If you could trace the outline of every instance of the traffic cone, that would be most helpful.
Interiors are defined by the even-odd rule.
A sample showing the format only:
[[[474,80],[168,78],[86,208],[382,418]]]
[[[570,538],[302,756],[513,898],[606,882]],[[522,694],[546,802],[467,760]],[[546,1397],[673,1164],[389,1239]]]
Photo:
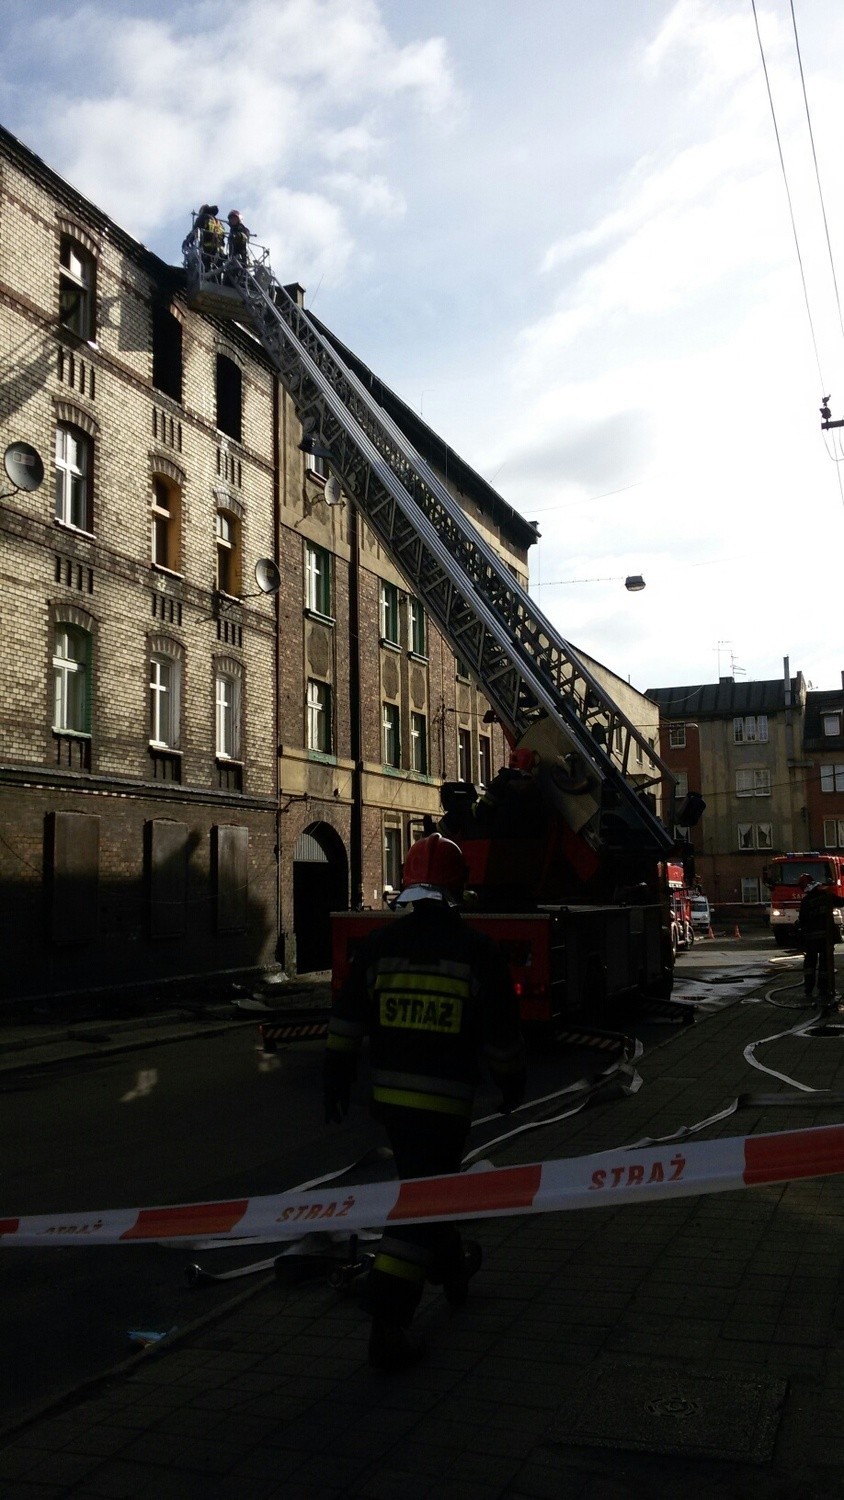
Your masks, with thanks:
[[[715,935],[710,921],[706,935],[707,939],[714,939]]]
[[[738,925],[737,923],[734,928],[733,937],[735,939],[740,939],[741,935]]]

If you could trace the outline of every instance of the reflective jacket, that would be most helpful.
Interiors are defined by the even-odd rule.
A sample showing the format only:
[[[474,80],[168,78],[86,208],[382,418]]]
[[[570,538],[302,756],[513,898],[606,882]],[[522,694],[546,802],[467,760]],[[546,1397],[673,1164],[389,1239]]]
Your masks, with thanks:
[[[836,896],[833,887],[817,885],[803,896],[799,909],[797,926],[800,936],[805,942],[820,943],[830,936],[837,940],[837,926],[834,920],[834,909],[843,905],[842,899]]]
[[[524,1046],[519,1025],[518,1008],[504,957],[490,940],[465,924],[457,912],[440,901],[426,901],[372,933],[354,954],[347,979],[333,1005],[327,1047],[335,1066],[345,1057],[352,1075],[364,1035],[370,1038],[373,1113],[381,1117],[392,1108],[423,1110],[469,1118],[482,1058],[494,1079],[503,1086],[524,1075]]]

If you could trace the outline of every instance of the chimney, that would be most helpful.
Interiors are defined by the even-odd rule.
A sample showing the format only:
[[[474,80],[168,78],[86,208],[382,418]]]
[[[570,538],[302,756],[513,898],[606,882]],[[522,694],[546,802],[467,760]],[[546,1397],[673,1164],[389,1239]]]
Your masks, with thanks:
[[[786,708],[790,707],[792,700],[790,676],[790,663],[788,657],[784,657],[783,662],[784,684],[784,703]]]

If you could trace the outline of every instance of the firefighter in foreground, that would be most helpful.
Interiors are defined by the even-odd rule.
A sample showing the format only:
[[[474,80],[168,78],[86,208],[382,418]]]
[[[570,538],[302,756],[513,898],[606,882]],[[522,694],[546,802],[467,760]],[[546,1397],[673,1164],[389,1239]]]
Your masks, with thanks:
[[[348,1112],[351,1087],[364,1034],[370,1036],[372,1113],[386,1128],[400,1179],[456,1173],[461,1167],[481,1058],[501,1091],[501,1111],[508,1114],[524,1097],[525,1057],[515,998],[504,958],[490,940],[465,925],[457,910],[466,876],[463,854],[456,844],[436,833],[417,841],[407,855],[398,903],[404,914],[366,938],[353,957],[346,982],[334,1002],[324,1063],[326,1120],[340,1122]],[[451,1222],[390,1227],[381,1240],[362,1299],[372,1318],[368,1360],[376,1368],[390,1372],[417,1362],[425,1349],[407,1333],[427,1279],[441,1285],[451,1306],[466,1302],[469,1279],[480,1266],[480,1246],[464,1242]]]
[[[835,993],[834,947],[839,940],[834,914],[835,908],[844,905],[844,901],[836,896],[834,886],[815,882],[809,874],[803,874],[798,883],[802,896],[798,913],[797,930],[804,952],[803,972],[805,996],[811,998],[816,982],[820,998],[831,1004]]]

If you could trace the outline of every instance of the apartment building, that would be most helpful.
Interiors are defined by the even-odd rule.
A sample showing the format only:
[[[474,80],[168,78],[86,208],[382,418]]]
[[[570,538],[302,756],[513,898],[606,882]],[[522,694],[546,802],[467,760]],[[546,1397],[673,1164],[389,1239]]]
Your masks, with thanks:
[[[764,872],[772,854],[809,847],[810,827],[807,797],[808,769],[804,731],[808,696],[806,683],[800,671],[792,678],[785,660],[783,679],[750,682],[722,676],[718,683],[647,689],[647,695],[659,707],[661,755],[677,778],[680,799],[688,790],[702,793],[707,809],[694,829],[676,831],[693,846],[696,879],[714,904],[757,906],[766,899]]]
[[[827,691],[808,691],[806,697],[802,747],[806,778],[805,791],[805,824],[807,831],[806,848],[841,853],[844,849],[844,673],[841,689]]]
[[[320,460],[304,452],[299,418],[259,344],[237,322],[222,322],[188,305],[183,272],[152,255],[12,136],[0,130],[0,351],[0,454],[21,443],[41,456],[46,478],[37,489],[9,480],[0,499],[2,738],[0,745],[0,878],[7,996],[45,996],[240,972],[279,960],[290,972],[329,966],[328,911],[354,903],[379,906],[426,814],[437,816],[442,778],[485,782],[507,757],[503,735],[478,687],[435,629],[351,506],[328,495]],[[382,401],[523,583],[535,531],[357,360]],[[265,589],[275,567],[280,587]]]

